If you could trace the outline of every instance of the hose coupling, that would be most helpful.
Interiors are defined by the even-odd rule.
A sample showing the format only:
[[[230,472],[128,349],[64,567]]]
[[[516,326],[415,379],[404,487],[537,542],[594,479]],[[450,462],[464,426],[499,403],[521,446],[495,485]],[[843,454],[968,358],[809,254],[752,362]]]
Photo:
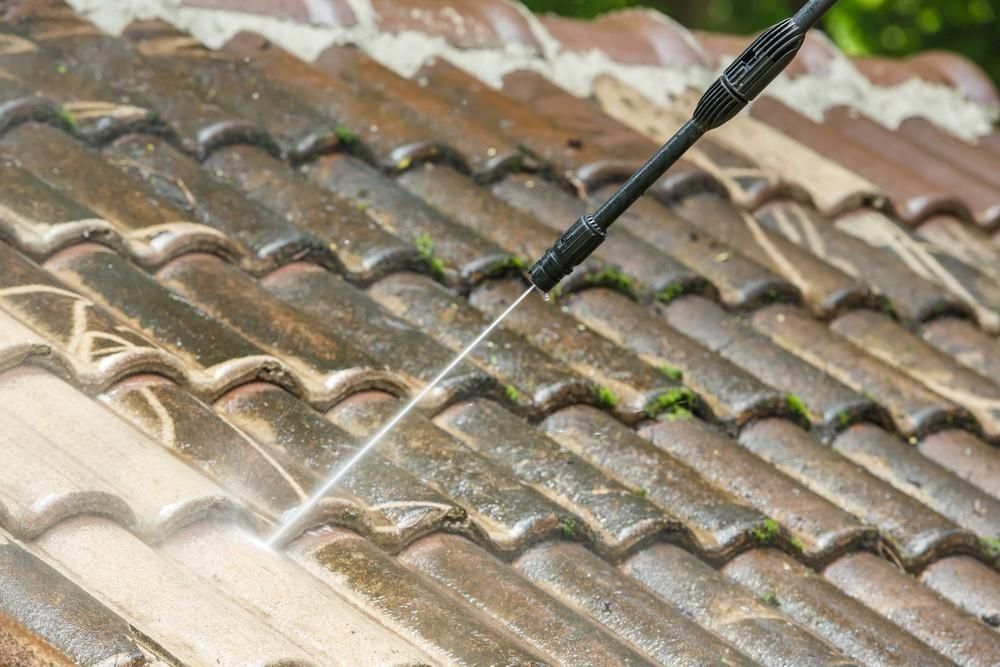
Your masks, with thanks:
[[[547,293],[555,287],[604,242],[607,236],[607,231],[601,227],[591,215],[585,213],[559,239],[529,270],[531,282],[542,292]]]

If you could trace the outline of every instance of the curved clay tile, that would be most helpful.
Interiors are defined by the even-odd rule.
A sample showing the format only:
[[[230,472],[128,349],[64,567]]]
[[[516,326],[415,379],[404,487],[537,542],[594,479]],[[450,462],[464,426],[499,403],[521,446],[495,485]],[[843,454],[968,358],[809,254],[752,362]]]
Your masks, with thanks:
[[[500,0],[409,0],[402,2],[396,0],[373,0],[372,5],[377,14],[377,23],[380,30],[387,32],[415,31],[442,37],[453,46],[460,48],[499,49],[511,44],[524,45],[536,51],[539,47],[524,13],[512,3]]]
[[[350,26],[355,24],[356,20],[347,0],[284,0],[277,2],[270,0],[181,0],[180,5],[193,8],[241,12],[271,17],[284,20],[297,21],[334,26]]]

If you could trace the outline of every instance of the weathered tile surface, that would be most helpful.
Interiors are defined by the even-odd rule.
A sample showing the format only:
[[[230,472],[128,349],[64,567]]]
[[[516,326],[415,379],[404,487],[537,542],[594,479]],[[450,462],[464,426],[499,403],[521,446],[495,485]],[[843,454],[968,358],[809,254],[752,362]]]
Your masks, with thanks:
[[[964,556],[956,556],[939,561],[926,568],[920,575],[921,582],[965,611],[972,614],[991,627],[996,628],[1000,627],[1000,577],[995,570],[972,558]]]
[[[968,432],[956,430],[947,430],[925,436],[917,445],[923,455],[990,494],[996,498],[1000,498],[1000,451],[980,440]]]
[[[920,333],[922,339],[959,363],[986,378],[1000,379],[1000,344],[979,329],[973,324],[963,320],[952,318],[943,318],[928,323],[922,327]]]

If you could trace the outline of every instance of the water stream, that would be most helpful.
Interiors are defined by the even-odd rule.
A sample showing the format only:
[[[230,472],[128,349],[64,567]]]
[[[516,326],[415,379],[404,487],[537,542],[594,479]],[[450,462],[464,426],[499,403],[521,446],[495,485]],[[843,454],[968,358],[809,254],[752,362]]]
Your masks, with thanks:
[[[269,547],[274,547],[303,519],[317,506],[324,496],[340,482],[347,473],[360,463],[398,423],[417,407],[421,400],[427,395],[464,359],[523,301],[535,290],[534,285],[527,290],[489,325],[450,362],[442,371],[417,394],[391,419],[377,432],[350,458],[338,467],[324,483],[304,502],[287,516],[265,543]]]

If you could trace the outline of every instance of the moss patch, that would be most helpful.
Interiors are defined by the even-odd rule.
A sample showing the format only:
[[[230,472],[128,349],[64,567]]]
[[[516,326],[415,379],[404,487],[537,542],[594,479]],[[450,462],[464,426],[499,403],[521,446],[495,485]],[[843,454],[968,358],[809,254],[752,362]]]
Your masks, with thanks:
[[[646,407],[645,412],[648,417],[654,417],[661,414],[671,421],[691,418],[698,399],[691,390],[683,387],[679,387],[668,391],[660,395]]]
[[[341,125],[337,125],[334,129],[334,133],[340,143],[346,145],[350,145],[354,143],[358,140],[358,135],[350,129]]]
[[[773,607],[779,607],[779,601],[777,595],[774,591],[768,591],[759,598],[762,603],[768,606]]]
[[[680,296],[684,293],[684,288],[681,284],[674,283],[659,291],[656,296],[657,300],[663,303],[669,303]]]
[[[790,545],[796,552],[801,553],[805,550],[802,541],[797,537],[793,537],[789,541]]]
[[[600,404],[605,407],[614,408],[619,404],[619,399],[615,393],[610,389],[601,385],[597,390],[597,396]]]
[[[793,414],[800,417],[807,422],[809,421],[809,415],[805,404],[797,395],[789,393],[785,397],[786,404]]]
[[[608,267],[596,273],[587,276],[585,282],[590,285],[605,285],[614,288],[631,296],[635,296],[636,292],[633,281],[625,274],[619,270],[614,268]]]
[[[660,373],[666,377],[675,381],[681,381],[683,378],[683,373],[681,370],[669,365],[664,365],[659,367]]]
[[[563,536],[567,538],[572,539],[576,537],[579,529],[577,521],[574,517],[564,517],[560,522],[560,530]]]
[[[991,538],[981,538],[980,542],[984,549],[993,557],[1000,555],[1000,537],[993,537]]]
[[[778,535],[780,528],[778,523],[772,519],[766,519],[763,523],[751,529],[750,534],[752,538],[757,544],[762,545],[768,544]]]
[[[78,124],[73,114],[64,108],[61,108],[58,112],[58,116],[71,130],[76,131],[78,128]]]
[[[444,274],[444,264],[439,258],[434,255],[434,242],[427,233],[419,235],[415,241],[415,245],[420,257],[435,277]]]
[[[518,403],[521,399],[523,395],[522,392],[512,385],[507,385],[505,388],[505,392],[507,397],[510,401],[514,403]]]
[[[638,497],[643,499],[647,498],[649,493],[646,488],[638,488],[633,491],[634,495]]]

